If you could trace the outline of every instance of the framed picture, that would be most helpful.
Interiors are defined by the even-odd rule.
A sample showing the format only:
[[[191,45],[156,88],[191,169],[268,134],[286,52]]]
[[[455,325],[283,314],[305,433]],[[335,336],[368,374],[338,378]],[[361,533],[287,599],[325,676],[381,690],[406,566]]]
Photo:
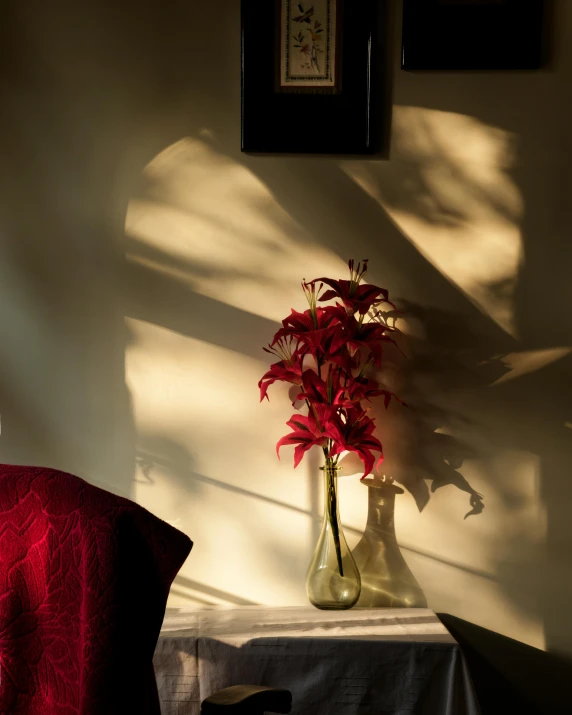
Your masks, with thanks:
[[[384,6],[384,0],[363,0],[357,4],[347,0],[242,0],[242,150],[246,152],[312,154],[373,154],[378,151],[383,133],[379,115],[382,81],[379,38],[380,6]]]
[[[403,26],[402,68],[408,70],[503,70],[536,69],[542,65],[544,0],[404,0]]]

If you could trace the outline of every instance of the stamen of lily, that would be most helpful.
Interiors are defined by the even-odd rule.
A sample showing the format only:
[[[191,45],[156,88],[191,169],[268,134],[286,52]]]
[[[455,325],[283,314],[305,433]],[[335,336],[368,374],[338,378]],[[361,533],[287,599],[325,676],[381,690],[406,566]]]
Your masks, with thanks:
[[[357,271],[354,270],[353,261],[351,261],[350,272],[350,280],[349,293],[352,297],[357,287]],[[359,262],[358,264],[358,272],[359,270]]]
[[[287,339],[282,337],[275,345],[269,345],[265,350],[265,351],[275,355],[282,361],[290,364],[292,363],[294,350],[291,348],[294,342],[291,337]]]
[[[310,312],[315,329],[319,328],[318,327],[317,310],[317,298],[315,284],[314,282],[308,283],[304,279],[302,282],[302,287],[310,308]]]

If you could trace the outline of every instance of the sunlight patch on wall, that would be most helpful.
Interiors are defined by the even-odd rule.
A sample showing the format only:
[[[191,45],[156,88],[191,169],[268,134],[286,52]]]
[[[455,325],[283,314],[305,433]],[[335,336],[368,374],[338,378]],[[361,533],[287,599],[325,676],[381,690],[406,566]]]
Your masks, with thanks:
[[[502,376],[492,384],[497,385],[519,378],[527,374],[540,370],[572,353],[572,348],[566,347],[561,347],[542,350],[523,351],[516,353],[511,353],[503,356],[502,361],[510,371]]]
[[[138,434],[138,464],[134,496],[136,501],[191,536],[196,545],[181,575],[227,592],[232,583],[234,596],[271,604],[296,603],[304,599],[304,580],[311,525],[304,464],[293,475],[290,455],[279,462],[272,447],[285,430],[284,421],[292,414],[287,399],[276,399],[261,406],[256,384],[263,370],[263,362],[141,321],[129,319],[127,324],[134,338],[126,356],[127,381],[133,397],[133,411]],[[256,499],[257,495],[273,500]]]
[[[513,301],[516,275],[522,259],[522,240],[519,225],[523,211],[522,198],[509,172],[515,160],[513,135],[486,125],[472,117],[422,108],[400,106],[394,110],[392,160],[389,164],[344,161],[340,165],[359,186],[382,205],[402,232],[437,269],[464,292],[474,303],[511,335],[516,335]]]
[[[139,430],[144,434],[164,434],[179,445],[196,444],[197,448],[192,456],[194,469],[215,478],[244,485],[243,473],[238,469],[229,469],[229,458],[236,453],[247,460],[249,472],[254,474],[260,466],[267,471],[266,453],[273,453],[273,446],[284,430],[284,421],[290,417],[293,410],[286,393],[281,394],[279,385],[270,402],[260,405],[257,383],[265,367],[264,352],[258,360],[221,347],[190,338],[143,321],[128,319],[127,324],[134,338],[126,354],[126,372],[128,385],[133,395],[133,406]],[[262,450],[258,443],[263,432],[266,447]],[[278,470],[282,463],[276,459],[275,465]]]
[[[141,194],[130,201],[126,222],[126,234],[133,239],[128,251],[128,259],[187,281],[194,291],[254,314],[278,321],[286,315],[289,307],[304,308],[299,281],[329,274],[345,274],[346,264],[330,251],[315,244],[278,204],[269,190],[251,171],[218,152],[205,141],[187,138],[163,151],[145,169],[146,186]]]

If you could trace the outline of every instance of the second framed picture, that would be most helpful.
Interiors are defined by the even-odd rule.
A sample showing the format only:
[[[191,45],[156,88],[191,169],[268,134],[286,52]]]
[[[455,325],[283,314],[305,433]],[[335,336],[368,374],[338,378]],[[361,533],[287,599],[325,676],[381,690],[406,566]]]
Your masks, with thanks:
[[[286,153],[373,154],[379,150],[381,131],[379,116],[382,76],[380,64],[380,0],[364,0],[356,5],[347,0],[314,0],[301,2],[289,0],[242,0],[242,150],[247,152]]]
[[[403,0],[403,29],[402,68],[406,70],[522,70],[539,69],[543,60],[543,31],[545,8],[545,0]]]

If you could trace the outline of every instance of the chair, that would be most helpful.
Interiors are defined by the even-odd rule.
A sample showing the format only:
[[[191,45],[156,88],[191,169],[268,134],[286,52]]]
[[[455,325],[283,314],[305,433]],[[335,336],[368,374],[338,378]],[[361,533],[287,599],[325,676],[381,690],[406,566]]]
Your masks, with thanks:
[[[188,537],[131,501],[102,490],[74,476],[46,468],[0,465],[0,713],[56,715],[161,715],[152,661],[171,584],[193,546]],[[233,686],[207,698],[202,705],[202,713],[214,715],[261,715],[265,712],[290,713],[291,695],[286,691],[257,686]]]

